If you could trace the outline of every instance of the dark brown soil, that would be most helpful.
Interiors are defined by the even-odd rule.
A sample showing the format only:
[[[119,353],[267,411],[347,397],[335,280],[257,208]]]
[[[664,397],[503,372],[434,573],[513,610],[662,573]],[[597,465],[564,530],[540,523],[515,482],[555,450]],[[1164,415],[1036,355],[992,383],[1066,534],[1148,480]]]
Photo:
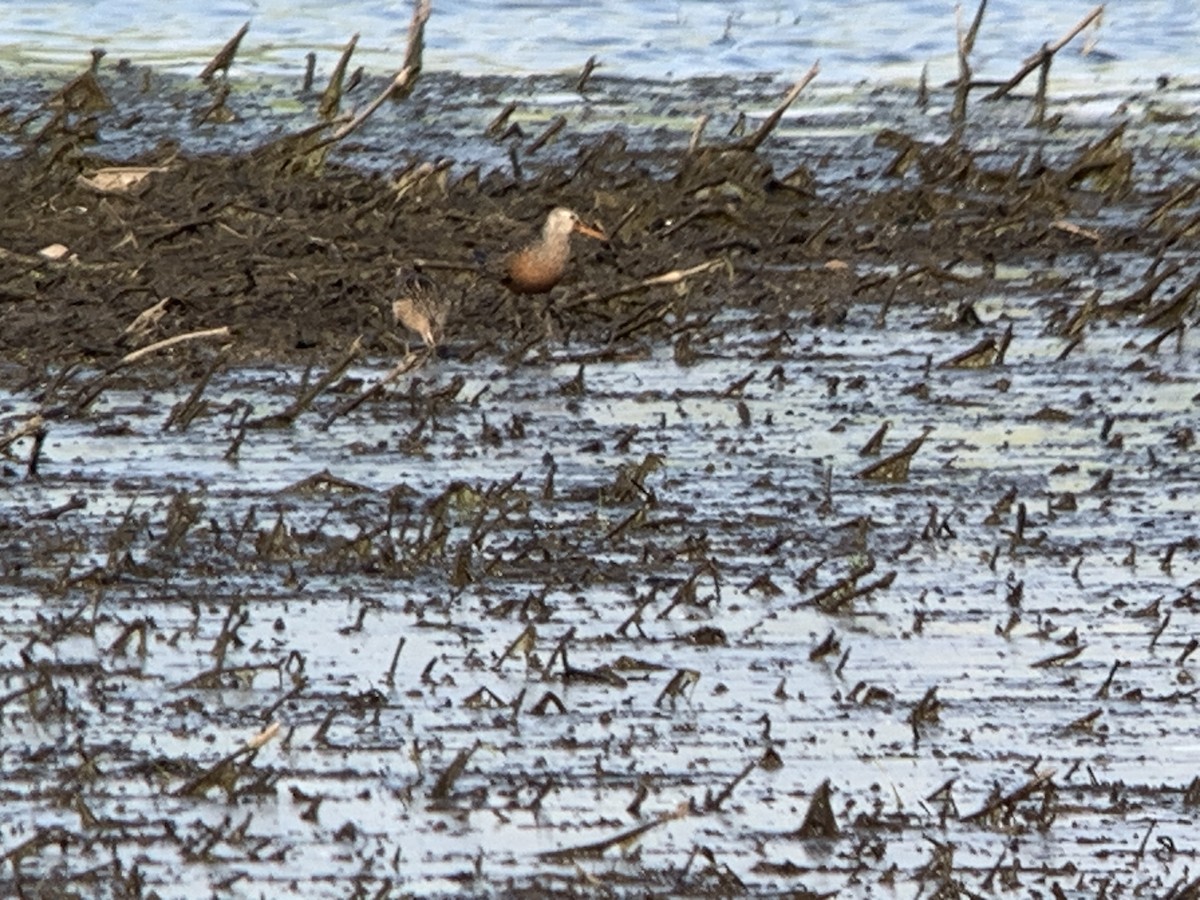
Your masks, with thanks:
[[[962,262],[1049,270],[1064,253],[1089,266],[1087,288],[1066,279],[1048,286],[1061,301],[1078,302],[1100,270],[1142,291],[1108,313],[1141,315],[1170,292],[1139,280],[1152,261],[1194,254],[1198,234],[1187,203],[1142,226],[1142,220],[1170,190],[1142,188],[1121,128],[1078,141],[1048,160],[1031,129],[1027,151],[978,160],[968,137],[931,144],[888,130],[878,135],[868,161],[878,169],[836,172],[839,147],[861,155],[863,141],[826,141],[825,150],[779,172],[767,153],[715,141],[694,153],[648,134],[631,150],[628,126],[577,137],[567,159],[547,148],[524,157],[529,138],[506,138],[520,171],[450,165],[450,155],[383,174],[355,168],[353,148],[328,161],[301,139],[260,138],[251,151],[203,156],[171,144],[128,158],[113,159],[111,143],[97,147],[95,137],[128,113],[117,103],[101,112],[53,110],[15,130],[16,156],[0,164],[0,356],[36,381],[47,369],[78,363],[107,367],[136,346],[201,329],[231,327],[235,358],[300,362],[339,354],[361,335],[366,353],[392,353],[397,346],[389,319],[396,266],[421,260],[454,304],[447,341],[468,349],[521,354],[544,342],[582,341],[619,355],[647,341],[680,341],[688,326],[735,307],[769,325],[771,315],[803,309],[816,321],[836,321],[848,304],[954,303],[988,291],[989,279],[957,279],[949,269]],[[611,232],[608,246],[577,238],[575,271],[550,299],[515,300],[497,283],[496,262],[506,250],[534,233],[547,209],[570,205]],[[99,193],[79,180],[110,164],[162,166],[129,193]],[[711,261],[720,264],[676,289],[631,290],[643,279]],[[158,324],[135,337],[125,332],[141,312],[171,297]],[[48,262],[38,252],[53,243],[69,248],[66,258]],[[184,358],[212,348],[173,350]]]

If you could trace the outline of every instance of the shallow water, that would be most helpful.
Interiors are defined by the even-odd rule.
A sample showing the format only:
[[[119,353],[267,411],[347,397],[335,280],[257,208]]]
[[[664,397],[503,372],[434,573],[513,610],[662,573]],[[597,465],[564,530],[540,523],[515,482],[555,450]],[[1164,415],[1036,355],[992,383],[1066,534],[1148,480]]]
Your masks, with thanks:
[[[1005,367],[983,371],[924,369],[975,339],[929,328],[927,312],[893,309],[884,333],[862,307],[840,328],[793,327],[796,340],[767,362],[759,358],[770,335],[718,324],[706,356],[688,369],[663,356],[586,366],[581,397],[560,392],[579,370],[569,356],[512,370],[440,359],[419,372],[425,397],[461,374],[466,386],[439,410],[417,453],[401,449],[413,425],[407,384],[320,429],[342,396],[328,395],[292,429],[250,431],[236,463],[224,459],[238,402],[264,414],[289,404],[301,373],[245,370],[222,375],[207,392],[214,409],[181,435],[160,425],[188,391],[108,390],[85,419],[52,421],[37,481],[6,477],[3,666],[9,691],[30,683],[22,652],[57,669],[65,714],[7,705],[6,847],[53,823],[78,828],[78,810],[45,806],[50,782],[74,783],[93,815],[126,823],[111,847],[25,861],[26,877],[45,866],[81,867],[115,858],[176,894],[173,872],[184,864],[191,880],[180,896],[204,896],[230,876],[245,895],[298,889],[315,896],[344,896],[347,878],[418,894],[574,882],[580,870],[536,854],[602,840],[690,800],[697,807],[773,746],[784,768],[752,771],[717,813],[696,813],[649,830],[635,859],[578,860],[586,875],[617,886],[623,876],[673,878],[701,844],[749,889],[842,890],[853,871],[870,886],[894,863],[908,887],[936,838],[956,845],[955,874],[976,888],[1013,838],[979,824],[939,820],[928,795],[951,777],[960,813],[982,808],[994,783],[1011,791],[1036,771],[1055,769],[1060,808],[1045,831],[1016,817],[1018,876],[1028,885],[1166,884],[1183,873],[1187,858],[1159,852],[1143,870],[1129,868],[1147,826],[1187,847],[1192,827],[1177,793],[1200,771],[1190,662],[1176,662],[1189,636],[1200,556],[1182,544],[1165,571],[1165,550],[1195,534],[1198,469],[1168,435],[1193,417],[1200,379],[1193,337],[1152,357],[1137,351],[1126,328],[1098,328],[1061,363],[1035,323],[1036,291],[1018,279],[1003,298],[1016,334]],[[261,750],[252,771],[273,774],[259,796],[170,798],[168,770],[186,758],[214,762],[272,720],[288,735]],[[482,513],[496,527],[472,543],[467,534],[483,507],[468,492],[452,508],[445,551],[412,556],[427,506],[455,481],[479,491],[519,475],[505,513]],[[309,681],[285,701],[296,662],[211,691],[185,686],[214,662],[210,651],[235,598],[247,615],[226,665],[278,663],[298,653]],[[859,448],[884,419],[893,421],[885,453],[932,425],[905,484],[859,481]],[[601,501],[592,493],[653,452],[666,463],[644,481],[654,500],[642,525],[612,536],[640,501]],[[571,666],[592,669],[627,655],[659,668],[625,672],[626,687],[561,681],[541,668],[568,632]],[[869,558],[896,581],[832,614],[805,601]],[[817,842],[793,840],[811,792],[828,777],[844,838]],[[102,587],[64,586],[62,575],[113,565],[109,550],[127,513],[136,525],[124,542],[135,569]],[[79,604],[94,604],[95,636],[29,641]],[[431,785],[458,752],[481,740],[443,809],[430,798]],[[906,715],[932,685],[944,707],[915,747]],[[1010,486],[1029,510],[1024,540],[1013,540],[1015,507],[993,526],[983,520]],[[322,470],[363,487],[366,493],[295,493],[289,487]],[[177,543],[169,543],[168,506],[183,493],[203,511]],[[146,654],[111,652],[123,622],[148,620]],[[187,850],[228,817],[247,828],[197,860]],[[378,532],[387,492],[401,486],[416,516]],[[655,704],[672,673],[690,667],[701,679],[686,696]],[[89,505],[50,523],[11,525],[75,495]],[[1068,647],[1055,642],[1074,630],[1085,652],[1060,667],[1032,667]],[[1174,617],[1151,649],[1159,619],[1130,616],[1157,597]],[[480,428],[523,421],[524,437],[481,444]],[[523,708],[471,708],[468,698],[484,687],[506,704],[525,691]],[[723,629],[727,646],[694,646],[682,638],[702,625]],[[531,621],[538,635],[529,660],[504,652]],[[9,423],[37,408],[31,396],[0,396]],[[70,747],[80,740],[99,771],[80,783]],[[549,690],[561,696],[566,713],[535,717],[529,708]],[[471,582],[454,588],[446,578],[467,545]],[[817,661],[808,653],[832,628],[843,649]],[[695,600],[666,612],[678,584],[696,576]],[[744,425],[727,386],[749,374]],[[1104,415],[1115,415],[1123,447],[1098,439]],[[382,359],[347,373],[367,384],[387,371]],[[1106,698],[1095,696],[1114,659],[1126,661]],[[639,627],[617,633],[638,601],[651,597]],[[1077,492],[1077,511],[1047,511],[1065,491]],[[639,818],[626,812],[639,784],[650,788]],[[1030,420],[1045,405],[1067,412],[1063,423]],[[1097,709],[1095,727],[1071,733],[1065,725]],[[398,640],[405,640],[393,685],[384,679]],[[279,521],[288,529],[277,552],[263,543]],[[553,497],[543,495],[548,453],[556,464]],[[515,611],[532,596],[545,606],[528,620]],[[810,585],[795,581],[820,558],[829,558]],[[922,538],[933,502],[944,528]],[[1108,490],[1088,490],[1104,469],[1115,473]],[[632,425],[640,429],[625,451],[613,442]],[[1015,608],[1004,597],[1018,579],[1025,593]],[[931,400],[901,392],[925,379]],[[890,692],[866,702],[860,683]],[[865,533],[842,525],[869,516]],[[778,594],[752,586],[765,574]],[[58,749],[35,767],[37,748]]]
[[[635,2],[483,2],[436,3],[427,39],[429,69],[471,74],[536,74],[579,68],[590,55],[600,58],[604,74],[655,79],[726,73],[775,72],[789,78],[819,58],[832,82],[915,82],[927,62],[933,83],[955,78],[955,4],[897,0],[847,4],[828,0],[801,4],[767,0],[744,0],[733,5],[713,0],[639,0]],[[11,0],[0,28],[0,65],[22,67],[77,66],[95,45],[135,62],[190,74],[201,67],[246,20],[252,22],[239,59],[242,73],[297,74],[304,70],[306,53],[317,51],[321,73],[330,72],[343,45],[354,32],[362,35],[355,59],[376,75],[395,70],[403,53],[408,18],[406,4],[257,0],[205,5],[162,4],[145,0]],[[1086,33],[1092,52],[1083,56],[1073,48],[1055,61],[1055,78],[1061,82],[1097,86],[1149,82],[1162,73],[1193,80],[1200,75],[1195,49],[1200,33],[1200,8],[1184,0],[1145,0],[1136,4],[1110,4],[1098,33]],[[1004,79],[1044,43],[1055,40],[1086,14],[1093,4],[1038,6],[1019,0],[992,0],[976,48],[978,77]]]

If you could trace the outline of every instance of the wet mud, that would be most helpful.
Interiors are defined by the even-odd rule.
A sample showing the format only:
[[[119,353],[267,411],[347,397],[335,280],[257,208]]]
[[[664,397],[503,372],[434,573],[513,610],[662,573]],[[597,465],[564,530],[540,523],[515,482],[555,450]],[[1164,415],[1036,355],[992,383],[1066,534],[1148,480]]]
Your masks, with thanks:
[[[1165,85],[1125,97],[973,100],[964,126],[950,125],[951,91],[818,87],[764,132],[781,86],[719,79],[670,85],[603,79],[467,79],[431,74],[351,138],[320,147],[317,94],[273,87],[223,93],[115,66],[67,86],[5,88],[0,201],[0,644],[3,793],[0,887],[20,896],[645,896],[1194,896],[1200,749],[1195,730],[1200,477],[1195,444],[1200,373],[1194,334],[1200,234],[1194,87]],[[605,229],[607,242],[578,239],[567,279],[545,296],[514,297],[500,284],[500,263],[560,204]],[[401,264],[433,279],[448,309],[436,349],[391,321]]]

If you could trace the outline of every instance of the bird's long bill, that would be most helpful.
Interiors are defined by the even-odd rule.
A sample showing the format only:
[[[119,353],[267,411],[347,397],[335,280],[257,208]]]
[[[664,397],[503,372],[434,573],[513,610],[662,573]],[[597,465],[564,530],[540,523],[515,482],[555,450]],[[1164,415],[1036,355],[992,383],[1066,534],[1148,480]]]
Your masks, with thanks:
[[[576,220],[573,231],[580,233],[598,240],[604,241],[608,240],[607,234],[601,229],[587,225],[580,220]]]

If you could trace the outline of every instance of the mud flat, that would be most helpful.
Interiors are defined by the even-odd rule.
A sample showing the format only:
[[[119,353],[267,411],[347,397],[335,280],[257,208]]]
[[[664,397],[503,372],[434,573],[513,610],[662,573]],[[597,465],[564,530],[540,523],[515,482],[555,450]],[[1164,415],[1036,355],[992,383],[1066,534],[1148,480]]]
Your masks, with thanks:
[[[0,887],[11,896],[209,896],[654,895],[1195,897],[1200,768],[1196,720],[1200,364],[1195,343],[1199,211],[1196,86],[1166,84],[1122,95],[972,98],[964,121],[953,124],[954,89],[810,87],[772,123],[785,86],[768,80],[637,84],[615,78],[467,79],[431,73],[352,136],[320,149],[319,94],[276,85],[212,92],[132,66],[106,67],[75,85],[6,85],[0,201],[0,715],[3,725]],[[544,299],[511,298],[494,278],[496,260],[559,203],[605,225],[610,241],[578,246],[571,276]],[[394,268],[417,258],[453,305],[443,345],[429,353],[390,322]]]

